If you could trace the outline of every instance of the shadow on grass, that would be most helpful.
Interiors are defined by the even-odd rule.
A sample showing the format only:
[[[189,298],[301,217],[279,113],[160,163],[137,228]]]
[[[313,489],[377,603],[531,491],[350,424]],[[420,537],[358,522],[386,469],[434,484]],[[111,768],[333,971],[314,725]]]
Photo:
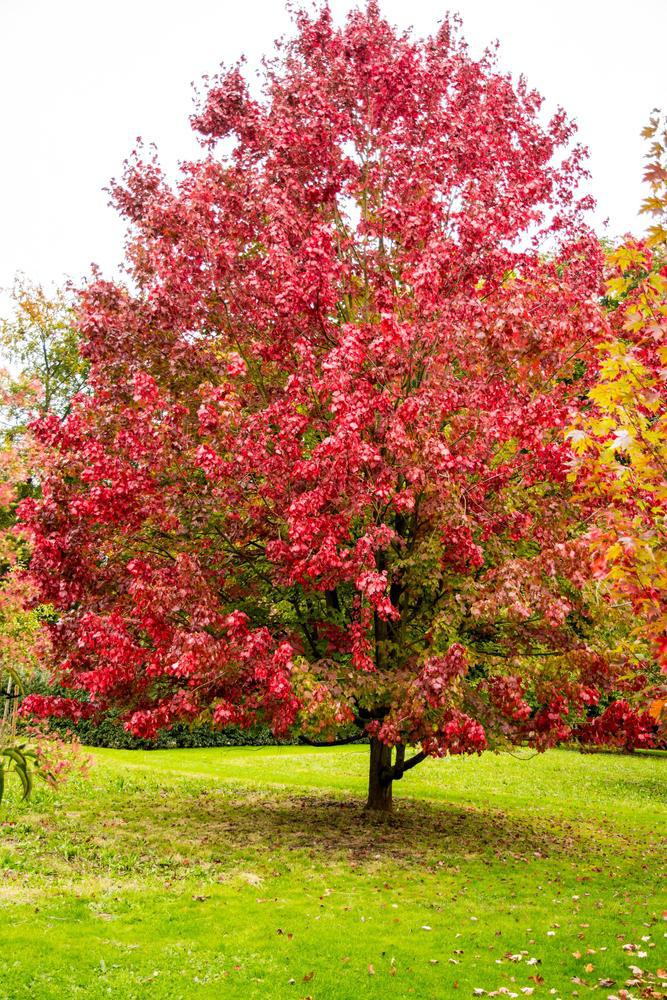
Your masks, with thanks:
[[[142,787],[141,781],[133,781],[120,792],[109,787],[104,796],[75,803],[77,811],[41,812],[24,817],[35,836],[36,863],[80,877],[102,873],[124,877],[153,874],[178,879],[194,874],[213,880],[225,879],[250,868],[268,873],[304,862],[372,870],[385,861],[397,866],[455,866],[476,860],[493,864],[505,860],[527,861],[565,856],[580,848],[583,834],[572,824],[561,820],[547,821],[491,810],[404,799],[390,817],[365,813],[360,802],[324,795],[295,795],[234,789],[195,790],[188,783],[171,789]],[[22,835],[32,839],[24,825]]]
[[[438,858],[458,856],[512,854],[525,851],[542,855],[570,850],[575,840],[574,831],[542,824],[496,811],[428,802],[403,800],[392,815],[366,813],[357,801],[350,802],[323,796],[288,796],[276,801],[257,803],[240,802],[226,809],[222,820],[227,832],[237,836],[247,834],[264,842],[269,848],[323,852],[333,860],[346,861],[381,856],[412,863],[418,855],[427,861]]]

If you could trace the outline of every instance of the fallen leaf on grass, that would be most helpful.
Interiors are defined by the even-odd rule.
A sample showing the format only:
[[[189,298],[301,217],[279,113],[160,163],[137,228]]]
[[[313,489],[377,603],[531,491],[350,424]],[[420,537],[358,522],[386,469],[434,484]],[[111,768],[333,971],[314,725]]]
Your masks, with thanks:
[[[239,878],[244,881],[249,885],[257,887],[262,885],[263,881],[262,877],[254,873],[250,872],[239,872]]]

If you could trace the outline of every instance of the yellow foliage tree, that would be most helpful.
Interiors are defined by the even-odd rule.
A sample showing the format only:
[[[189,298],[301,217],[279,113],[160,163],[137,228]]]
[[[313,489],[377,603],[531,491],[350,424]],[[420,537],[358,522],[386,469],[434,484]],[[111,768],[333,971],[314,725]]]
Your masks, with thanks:
[[[665,405],[665,372],[667,368],[667,125],[656,112],[643,134],[650,142],[644,178],[651,190],[641,208],[654,219],[644,240],[628,239],[608,255],[607,301],[610,336],[599,347],[599,365],[596,384],[587,392],[591,405],[569,435],[577,458],[575,474],[592,509],[590,537],[596,574],[604,582],[612,599],[630,606],[637,622],[637,633],[648,641],[662,670],[667,672],[667,411]]]

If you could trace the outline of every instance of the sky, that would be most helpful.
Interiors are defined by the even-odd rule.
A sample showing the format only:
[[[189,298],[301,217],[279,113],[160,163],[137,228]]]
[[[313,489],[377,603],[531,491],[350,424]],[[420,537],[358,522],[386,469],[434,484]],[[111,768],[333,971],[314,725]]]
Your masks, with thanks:
[[[0,289],[9,287],[18,271],[48,286],[70,279],[80,283],[94,261],[111,277],[122,260],[124,227],[110,207],[104,188],[119,173],[138,136],[158,146],[163,166],[174,173],[179,160],[197,157],[199,148],[187,122],[192,109],[192,83],[245,55],[252,70],[277,38],[291,31],[284,0],[12,0],[0,0]],[[589,147],[593,189],[598,201],[594,225],[611,236],[645,228],[636,211],[644,192],[641,185],[643,146],[639,133],[655,106],[667,108],[667,0],[557,0],[383,0],[382,10],[393,23],[422,35],[430,33],[448,10],[459,12],[473,55],[498,39],[500,65],[517,76],[521,74],[545,97],[547,110],[562,105],[579,124],[579,140]],[[332,11],[339,19],[357,4],[348,0],[331,0]]]

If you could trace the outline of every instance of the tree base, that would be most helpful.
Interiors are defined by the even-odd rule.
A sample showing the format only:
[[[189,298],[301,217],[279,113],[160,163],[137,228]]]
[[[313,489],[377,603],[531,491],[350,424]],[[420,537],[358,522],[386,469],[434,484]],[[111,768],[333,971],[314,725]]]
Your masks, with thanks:
[[[392,748],[385,745],[375,738],[371,738],[370,745],[369,779],[368,794],[365,810],[377,813],[390,813],[392,809],[392,791],[393,781],[391,776],[392,760]]]

